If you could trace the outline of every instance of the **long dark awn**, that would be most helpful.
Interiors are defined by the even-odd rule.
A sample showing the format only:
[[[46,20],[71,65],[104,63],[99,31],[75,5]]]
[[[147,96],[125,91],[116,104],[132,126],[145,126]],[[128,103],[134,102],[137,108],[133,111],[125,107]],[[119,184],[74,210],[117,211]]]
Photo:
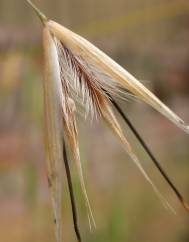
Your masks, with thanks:
[[[75,233],[77,238],[78,242],[82,242],[82,241],[79,228],[78,222],[78,218],[76,205],[74,193],[73,188],[72,179],[70,171],[69,163],[67,153],[65,141],[63,141],[63,152],[64,162],[66,173],[67,178],[68,186],[70,197],[71,206],[72,212],[73,221]]]
[[[111,97],[111,101],[117,111],[132,131],[135,136],[151,159],[154,164],[161,174],[173,191],[184,208],[189,212],[189,206],[181,194],[171,180],[160,164],[151,151],[141,136],[127,116],[123,111],[115,100]]]

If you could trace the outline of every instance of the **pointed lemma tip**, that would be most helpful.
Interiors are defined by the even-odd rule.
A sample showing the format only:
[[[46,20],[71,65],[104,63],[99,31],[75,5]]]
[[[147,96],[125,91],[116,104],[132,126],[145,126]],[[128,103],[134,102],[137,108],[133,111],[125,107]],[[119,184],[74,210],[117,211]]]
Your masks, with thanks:
[[[28,3],[32,8],[35,12],[42,22],[45,27],[46,21],[47,23],[47,18],[37,7],[31,0],[26,0]]]

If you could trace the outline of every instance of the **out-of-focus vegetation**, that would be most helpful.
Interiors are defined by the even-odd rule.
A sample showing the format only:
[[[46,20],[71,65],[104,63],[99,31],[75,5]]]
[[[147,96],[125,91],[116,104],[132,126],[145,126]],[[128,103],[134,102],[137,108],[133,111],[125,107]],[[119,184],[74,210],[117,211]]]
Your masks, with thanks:
[[[46,166],[43,142],[43,103],[42,88],[43,60],[40,23],[25,1],[0,0],[0,131],[0,241],[7,242],[50,242],[54,241],[52,215],[46,176]],[[39,7],[51,18],[80,33],[102,49],[128,70],[136,76],[179,115],[189,123],[189,46],[189,2],[182,0],[90,0],[54,0],[35,0]],[[132,163],[112,134],[101,123],[89,123],[81,121],[80,128],[81,152],[89,194],[97,225],[97,230],[90,234],[84,204],[76,174],[73,166],[74,187],[77,197],[80,225],[84,241],[99,242],[136,242],[140,241],[167,242],[189,242],[189,216],[181,207],[171,191],[164,182],[126,126],[125,130],[143,164],[150,173],[154,181],[176,210],[176,216],[167,211],[156,197],[152,190]],[[130,100],[122,106],[144,138],[184,195],[189,199],[189,137],[179,130],[158,114],[145,105],[136,101]],[[64,212],[63,210],[65,241],[75,241],[73,230],[67,187],[65,178]]]

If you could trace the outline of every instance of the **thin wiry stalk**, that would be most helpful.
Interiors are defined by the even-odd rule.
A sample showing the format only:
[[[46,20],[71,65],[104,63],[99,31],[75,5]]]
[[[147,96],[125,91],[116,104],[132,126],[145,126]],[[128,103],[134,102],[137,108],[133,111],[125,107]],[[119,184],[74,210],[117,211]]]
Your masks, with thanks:
[[[72,180],[70,170],[69,163],[67,155],[66,146],[64,140],[63,143],[63,154],[65,167],[66,173],[67,178],[68,186],[70,197],[72,212],[74,228],[78,242],[82,242],[82,241],[79,228],[78,222],[78,218],[76,204],[74,194]]]
[[[138,132],[131,122],[127,116],[120,107],[117,103],[112,97],[111,100],[111,101],[115,108],[132,131],[138,140],[153,162],[156,167],[164,178],[173,191],[177,197],[181,204],[188,213],[189,211],[189,206],[179,191],[173,183],[158,161],[153,154],[147,145]]]
[[[34,10],[40,19],[44,26],[45,26],[45,25],[47,21],[47,19],[45,15],[36,7],[32,1],[28,0],[26,0],[28,3]]]

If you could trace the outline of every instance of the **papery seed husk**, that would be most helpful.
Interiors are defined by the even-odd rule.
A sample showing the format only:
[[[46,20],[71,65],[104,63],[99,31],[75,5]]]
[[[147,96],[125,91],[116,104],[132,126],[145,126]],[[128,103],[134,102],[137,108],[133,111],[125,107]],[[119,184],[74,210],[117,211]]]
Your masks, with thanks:
[[[82,57],[87,64],[94,66],[101,72],[107,75],[112,79],[116,81],[134,95],[151,106],[166,117],[177,126],[187,133],[189,133],[189,127],[185,124],[183,120],[181,119],[163,103],[150,91],[132,75],[113,60],[103,52],[88,41],[82,37],[59,24],[51,20],[46,23],[49,29],[66,47],[72,51],[74,55]]]
[[[46,135],[45,139],[47,159],[48,169],[48,178],[51,196],[53,207],[53,212],[54,220],[56,228],[56,236],[57,242],[63,242],[62,229],[62,187],[63,181],[62,183],[63,173],[62,175],[63,167],[63,133],[62,110],[62,101],[63,101],[59,67],[58,58],[56,47],[53,37],[49,31],[48,28],[44,28],[43,33],[44,58],[45,64],[45,76],[43,84],[44,90],[44,98],[45,120]]]

